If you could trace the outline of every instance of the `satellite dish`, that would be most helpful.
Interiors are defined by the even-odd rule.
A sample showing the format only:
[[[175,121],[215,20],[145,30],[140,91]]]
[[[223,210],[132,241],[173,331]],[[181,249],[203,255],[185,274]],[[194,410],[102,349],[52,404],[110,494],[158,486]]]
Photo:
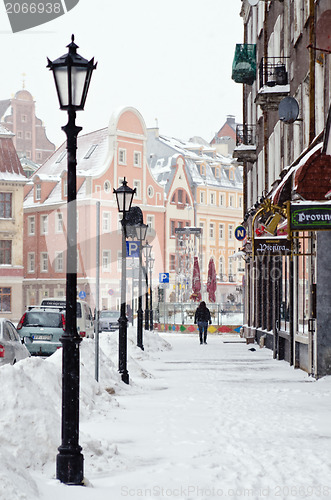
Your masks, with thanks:
[[[290,124],[297,120],[299,113],[299,105],[296,99],[288,96],[281,100],[281,101],[278,108],[279,115],[279,119],[285,123]]]
[[[256,6],[259,2],[259,0],[248,0],[249,4],[252,6]]]

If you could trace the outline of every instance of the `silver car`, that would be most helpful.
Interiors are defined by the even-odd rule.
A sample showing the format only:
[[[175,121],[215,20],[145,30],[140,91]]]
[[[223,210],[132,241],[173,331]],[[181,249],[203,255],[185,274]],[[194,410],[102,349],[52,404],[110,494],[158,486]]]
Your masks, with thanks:
[[[118,322],[120,314],[119,311],[115,311],[103,310],[99,312],[99,332],[106,331],[114,331],[118,329],[119,329],[119,324]]]
[[[31,356],[28,350],[21,339],[15,327],[12,322],[4,318],[0,318],[0,366],[7,364],[14,364],[18,361]]]

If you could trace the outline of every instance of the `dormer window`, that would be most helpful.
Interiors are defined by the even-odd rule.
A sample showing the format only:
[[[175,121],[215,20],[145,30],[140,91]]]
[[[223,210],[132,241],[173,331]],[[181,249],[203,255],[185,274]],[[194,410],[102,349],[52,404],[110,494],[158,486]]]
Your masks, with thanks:
[[[203,176],[207,175],[206,174],[206,167],[205,165],[201,165],[200,168],[200,174]]]
[[[63,196],[66,197],[67,197],[67,178],[65,178],[67,177],[63,178]]]
[[[36,184],[35,199],[39,201],[40,199],[41,201],[41,184]]]

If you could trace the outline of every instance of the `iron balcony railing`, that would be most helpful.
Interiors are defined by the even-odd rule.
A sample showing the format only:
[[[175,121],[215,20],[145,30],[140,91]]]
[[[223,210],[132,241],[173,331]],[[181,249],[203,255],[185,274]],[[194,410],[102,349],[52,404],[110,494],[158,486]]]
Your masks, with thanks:
[[[261,88],[265,85],[272,87],[279,85],[284,85],[288,84],[288,74],[287,65],[289,58],[287,57],[263,57],[260,62],[259,67],[259,88]]]
[[[252,146],[256,144],[256,125],[250,125],[246,124],[242,125],[241,124],[236,126],[236,146],[245,145],[252,145]]]

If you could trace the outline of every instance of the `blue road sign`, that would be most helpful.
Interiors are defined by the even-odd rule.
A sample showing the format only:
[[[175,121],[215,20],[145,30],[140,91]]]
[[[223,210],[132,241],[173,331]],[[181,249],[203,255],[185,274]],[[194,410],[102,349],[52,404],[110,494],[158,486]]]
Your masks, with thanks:
[[[80,291],[78,295],[80,299],[85,299],[86,297],[86,292],[84,291]]]
[[[240,225],[241,226],[237,226],[235,230],[235,238],[240,241],[243,240],[246,236],[246,231],[245,227]]]
[[[162,283],[169,283],[169,273],[159,273],[159,282]]]
[[[139,241],[127,241],[126,243],[127,255],[125,256],[130,257],[139,257],[139,253],[140,243]]]

